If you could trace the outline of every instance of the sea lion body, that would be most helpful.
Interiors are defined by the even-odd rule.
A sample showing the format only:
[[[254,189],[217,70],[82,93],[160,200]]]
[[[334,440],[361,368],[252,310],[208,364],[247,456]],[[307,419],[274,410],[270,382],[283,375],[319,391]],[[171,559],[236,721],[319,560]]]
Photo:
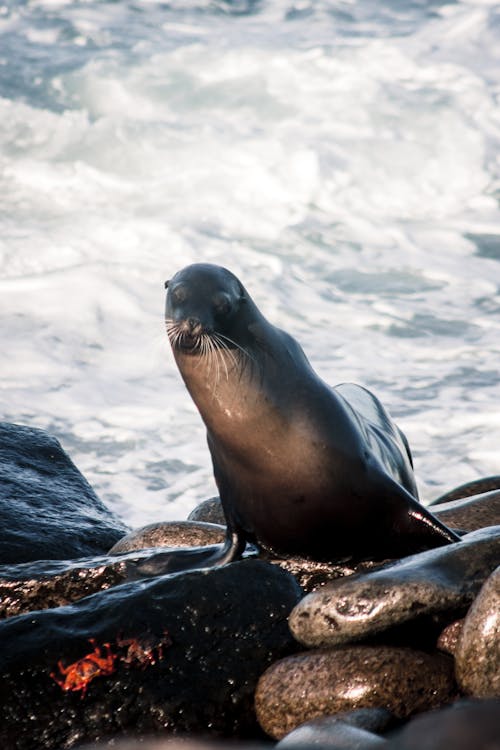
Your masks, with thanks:
[[[378,559],[398,556],[459,539],[419,504],[408,443],[377,398],[361,386],[346,383],[332,389],[316,375],[298,342],[264,318],[239,280],[228,270],[207,264],[194,264],[177,273],[168,284],[166,311],[167,327],[176,363],[206,426],[214,473],[230,531],[223,561],[233,558],[248,540],[281,556],[299,555],[317,560]]]

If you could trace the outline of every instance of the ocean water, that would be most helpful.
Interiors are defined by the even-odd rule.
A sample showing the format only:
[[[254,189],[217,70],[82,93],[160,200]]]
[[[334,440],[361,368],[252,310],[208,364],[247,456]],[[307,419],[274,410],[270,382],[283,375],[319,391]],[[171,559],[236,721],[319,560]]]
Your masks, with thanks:
[[[268,318],[297,337],[320,375],[333,384],[352,379],[380,395],[410,439],[422,496],[427,500],[464,481],[500,471],[500,4],[491,0],[215,0],[130,1],[8,0],[0,5],[0,396],[2,419],[46,428],[56,435],[102,498],[132,525],[184,517],[196,503],[215,493],[203,425],[178,375],[163,328],[164,280],[189,262],[206,261],[226,265],[239,276]]]

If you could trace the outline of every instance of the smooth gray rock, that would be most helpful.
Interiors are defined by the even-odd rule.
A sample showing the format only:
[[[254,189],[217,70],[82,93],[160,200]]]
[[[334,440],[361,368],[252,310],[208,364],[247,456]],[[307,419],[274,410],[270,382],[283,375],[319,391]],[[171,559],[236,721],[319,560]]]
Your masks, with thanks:
[[[324,748],[328,750],[369,750],[373,748],[379,748],[385,745],[387,741],[372,733],[337,720],[319,719],[314,721],[305,723],[293,731],[277,744],[278,748]]]
[[[226,533],[225,526],[208,523],[189,521],[174,521],[172,522],[158,522],[132,531],[121,539],[109,550],[108,554],[113,555],[141,549],[159,547],[182,547],[201,546],[220,543],[224,541]]]
[[[426,551],[384,566],[380,569],[364,574],[359,574],[327,584],[320,590],[307,595],[292,612],[289,621],[292,632],[299,642],[309,646],[337,645],[362,639],[425,614],[460,611],[470,605],[485,580],[500,563],[500,526],[477,530],[467,535],[459,542],[443,547]]]
[[[469,610],[462,627],[455,652],[456,672],[457,680],[461,688],[465,693],[478,697],[500,697],[500,566],[485,583],[476,599]]]
[[[433,509],[433,514],[446,525],[456,529],[469,531],[500,524],[500,491],[497,490],[444,503]]]
[[[425,713],[412,719],[404,728],[391,737],[384,750],[500,750],[500,700],[469,700],[458,700],[451,706]]]
[[[385,741],[375,733],[387,730],[394,717],[390,712],[382,708],[365,708],[323,717],[304,723],[288,734],[278,743],[277,748],[288,748],[323,747],[332,750],[355,750],[380,746]]]
[[[223,525],[226,526],[226,521],[221,501],[219,497],[213,497],[202,502],[191,511],[188,517],[188,521],[198,521]]]
[[[56,439],[42,430],[4,422],[0,426],[0,564],[14,564],[40,560],[59,560],[104,554],[129,528],[102,503]]]
[[[312,650],[282,659],[271,666],[260,678],[255,695],[255,704],[258,720],[265,732],[275,739],[280,739],[303,723],[319,717],[359,708],[384,707],[400,718],[446,703],[456,694],[452,658],[439,654],[429,654],[411,649],[379,646],[355,646],[336,649]]]

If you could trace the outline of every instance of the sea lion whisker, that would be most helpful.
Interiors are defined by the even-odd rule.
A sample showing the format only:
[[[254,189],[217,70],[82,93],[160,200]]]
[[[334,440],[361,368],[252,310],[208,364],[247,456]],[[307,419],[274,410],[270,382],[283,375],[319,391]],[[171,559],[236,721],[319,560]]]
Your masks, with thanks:
[[[217,348],[221,350],[221,355],[223,359],[225,365],[227,378],[228,380],[228,372],[224,357],[222,354],[222,351],[226,352],[232,361],[233,367],[237,367],[238,362],[234,354],[231,350],[218,334],[213,334],[212,337],[217,345]]]
[[[218,336],[228,342],[234,346],[255,363],[256,363],[255,358],[251,355],[249,351],[240,345],[232,339],[224,334],[218,333]]]

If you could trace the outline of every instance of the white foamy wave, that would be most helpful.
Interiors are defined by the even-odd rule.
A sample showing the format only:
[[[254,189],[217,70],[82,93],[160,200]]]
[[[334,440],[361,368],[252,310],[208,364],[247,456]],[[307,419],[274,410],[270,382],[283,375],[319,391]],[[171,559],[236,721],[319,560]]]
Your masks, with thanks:
[[[499,471],[494,447],[500,439],[498,360],[500,352],[500,162],[497,155],[500,138],[498,35],[500,20],[497,3],[481,0],[455,3],[331,2],[233,2],[113,3],[43,0],[35,4],[13,3],[0,12],[0,302],[4,359],[0,381],[4,418],[50,428],[58,435],[99,493],[132,524],[185,516],[191,506],[215,492],[203,428],[172,361],[163,328],[163,281],[183,265],[200,260],[228,265],[238,274],[269,319],[297,335],[320,374],[330,383],[353,379],[375,389],[407,430],[426,498],[465,480]]]

